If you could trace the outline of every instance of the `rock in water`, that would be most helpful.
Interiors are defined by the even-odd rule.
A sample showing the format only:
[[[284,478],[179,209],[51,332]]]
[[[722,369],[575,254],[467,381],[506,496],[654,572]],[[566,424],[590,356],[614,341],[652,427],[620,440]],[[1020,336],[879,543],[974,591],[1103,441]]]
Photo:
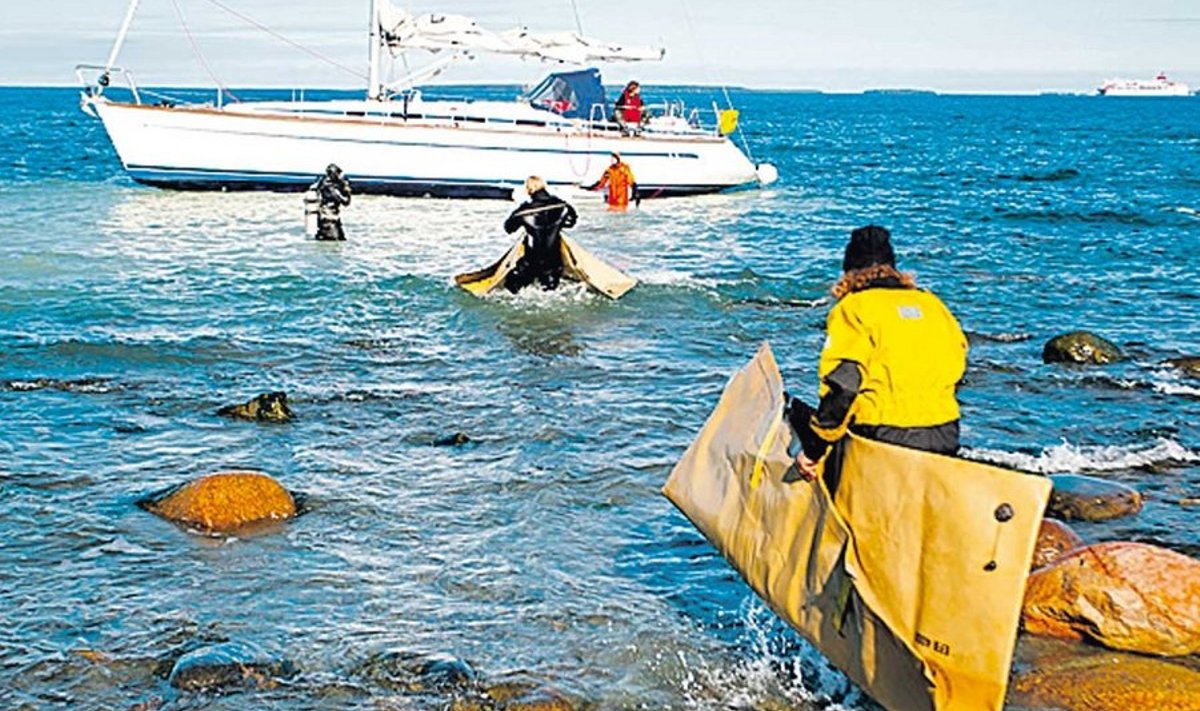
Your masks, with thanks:
[[[1085,648],[1069,649],[1077,645],[1065,645],[1050,654],[1040,654],[1023,664],[1018,660],[1005,707],[1052,709],[1067,711],[1127,711],[1138,709],[1161,711],[1196,711],[1200,706],[1200,673],[1178,664],[1129,654]],[[1017,657],[1028,656],[1029,639],[1024,637],[1018,647]]]
[[[1139,492],[1125,485],[1092,477],[1064,474],[1049,476],[1053,483],[1053,489],[1047,509],[1047,515],[1066,520],[1102,521],[1138,513],[1143,507],[1143,497]]]
[[[1166,363],[1180,370],[1186,375],[1200,379],[1200,357],[1184,357],[1166,360]]]
[[[297,513],[296,502],[292,495],[271,477],[259,472],[235,471],[210,474],[185,484],[152,495],[137,502],[142,508],[171,521],[218,533],[229,532],[249,524],[293,518]]]
[[[489,684],[482,693],[498,711],[576,711],[576,705],[563,693],[552,687],[546,686],[528,677],[517,676],[505,679]]]
[[[1146,544],[1127,542],[1111,542],[1080,548],[1051,565],[1033,572],[1028,581],[1022,612],[1023,628],[1030,633],[1070,639],[1089,639],[1110,648],[1163,656],[1185,655],[1200,652],[1200,561],[1166,549]]]
[[[201,648],[184,655],[175,663],[168,678],[170,685],[178,689],[190,691],[217,691],[245,687],[272,688],[277,678],[291,676],[296,672],[290,663],[270,661],[257,647],[244,643],[230,642]]]
[[[1044,363],[1054,363],[1058,362],[1092,364],[1106,364],[1124,359],[1124,355],[1116,345],[1094,334],[1084,331],[1076,331],[1055,337],[1045,344],[1042,355]]]
[[[287,394],[281,391],[260,394],[246,403],[222,407],[217,411],[218,415],[239,419],[262,422],[275,422],[279,423],[288,422],[294,418],[294,414],[287,405]]]
[[[433,446],[442,447],[457,446],[469,443],[471,440],[468,435],[460,431],[452,435],[434,440],[431,444]]]
[[[1041,524],[1037,538],[1031,571],[1045,566],[1057,560],[1070,551],[1083,546],[1083,541],[1072,529],[1065,524],[1051,519],[1044,519]]]
[[[453,692],[471,689],[477,682],[477,673],[467,662],[447,654],[423,654],[405,651],[390,651],[372,655],[356,671],[357,675],[385,688],[411,693]]]

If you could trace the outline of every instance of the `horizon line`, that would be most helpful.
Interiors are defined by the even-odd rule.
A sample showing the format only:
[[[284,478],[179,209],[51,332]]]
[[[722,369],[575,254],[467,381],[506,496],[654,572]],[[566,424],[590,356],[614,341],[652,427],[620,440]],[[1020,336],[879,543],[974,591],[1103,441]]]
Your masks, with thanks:
[[[837,89],[809,86],[758,86],[696,82],[666,82],[654,84],[644,82],[650,87],[719,89],[752,92],[812,93],[834,95],[855,95],[870,92],[888,92],[951,96],[1036,96],[1043,95],[1080,96],[1096,96],[1096,89],[1035,88],[1019,89],[941,89],[934,87],[907,85],[884,85],[845,89]],[[300,87],[289,85],[261,84],[230,85],[231,90],[270,91],[360,91],[365,93],[367,89],[360,87]],[[475,88],[525,86],[531,82],[498,81],[483,81],[434,83],[422,85],[416,88],[451,87]],[[0,80],[0,89],[81,89],[77,82],[43,83],[11,82]],[[144,88],[169,89],[195,91],[216,91],[219,87],[211,86],[156,84],[143,84]],[[119,90],[127,90],[120,87],[113,87]]]

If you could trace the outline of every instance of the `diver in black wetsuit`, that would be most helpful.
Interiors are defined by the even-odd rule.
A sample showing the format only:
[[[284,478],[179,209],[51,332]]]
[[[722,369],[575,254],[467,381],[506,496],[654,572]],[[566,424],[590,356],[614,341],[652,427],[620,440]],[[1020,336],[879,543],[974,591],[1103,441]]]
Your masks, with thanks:
[[[536,281],[547,291],[557,289],[564,269],[561,252],[561,230],[573,227],[577,221],[577,213],[571,205],[549,193],[544,180],[536,176],[531,176],[524,182],[529,199],[514,211],[504,223],[504,229],[511,234],[521,227],[525,229],[525,252],[511,272],[506,276],[504,285],[512,294]]]
[[[340,167],[335,164],[330,164],[325,173],[313,187],[318,193],[320,201],[318,213],[318,226],[316,239],[322,241],[345,241],[345,236],[340,217],[340,208],[351,203],[351,186]]]

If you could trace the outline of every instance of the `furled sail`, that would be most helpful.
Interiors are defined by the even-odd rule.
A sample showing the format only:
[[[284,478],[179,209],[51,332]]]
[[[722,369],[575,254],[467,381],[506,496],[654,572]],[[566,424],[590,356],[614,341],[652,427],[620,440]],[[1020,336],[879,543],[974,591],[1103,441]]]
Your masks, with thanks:
[[[583,37],[573,31],[536,33],[521,27],[497,33],[481,27],[473,18],[461,15],[430,13],[415,15],[393,6],[387,2],[381,2],[377,12],[382,41],[394,55],[408,50],[443,51],[477,51],[578,64],[599,61],[659,61],[665,56],[664,48],[628,46]]]

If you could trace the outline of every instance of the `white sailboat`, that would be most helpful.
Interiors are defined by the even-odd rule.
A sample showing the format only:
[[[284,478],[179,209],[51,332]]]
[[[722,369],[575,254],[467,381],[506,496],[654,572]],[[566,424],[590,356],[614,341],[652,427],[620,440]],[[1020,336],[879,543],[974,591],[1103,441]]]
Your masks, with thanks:
[[[455,61],[478,54],[506,55],[580,66],[609,61],[660,61],[663,49],[625,46],[585,38],[574,32],[534,33],[522,28],[497,33],[483,28],[467,16],[435,14],[412,15],[383,0],[372,0],[367,93],[363,100],[227,102],[192,104],[144,102],[131,73],[115,65],[140,0],[131,0],[124,22],[105,65],[78,65],[82,108],[102,121],[126,171],[137,182],[166,188],[302,190],[332,162],[341,165],[360,192],[398,195],[507,198],[531,173],[544,177],[551,186],[588,185],[600,177],[612,152],[619,152],[636,172],[641,198],[708,193],[767,184],[778,176],[772,165],[753,163],[729,138],[736,126],[736,113],[713,108],[711,116],[677,103],[651,108],[649,119],[634,131],[615,122],[597,69],[585,68],[553,73],[516,101],[426,100],[415,86]],[[389,84],[382,79],[385,54],[395,56],[413,50],[441,55],[432,65]],[[122,79],[131,97],[123,102],[111,98],[114,80]]]

